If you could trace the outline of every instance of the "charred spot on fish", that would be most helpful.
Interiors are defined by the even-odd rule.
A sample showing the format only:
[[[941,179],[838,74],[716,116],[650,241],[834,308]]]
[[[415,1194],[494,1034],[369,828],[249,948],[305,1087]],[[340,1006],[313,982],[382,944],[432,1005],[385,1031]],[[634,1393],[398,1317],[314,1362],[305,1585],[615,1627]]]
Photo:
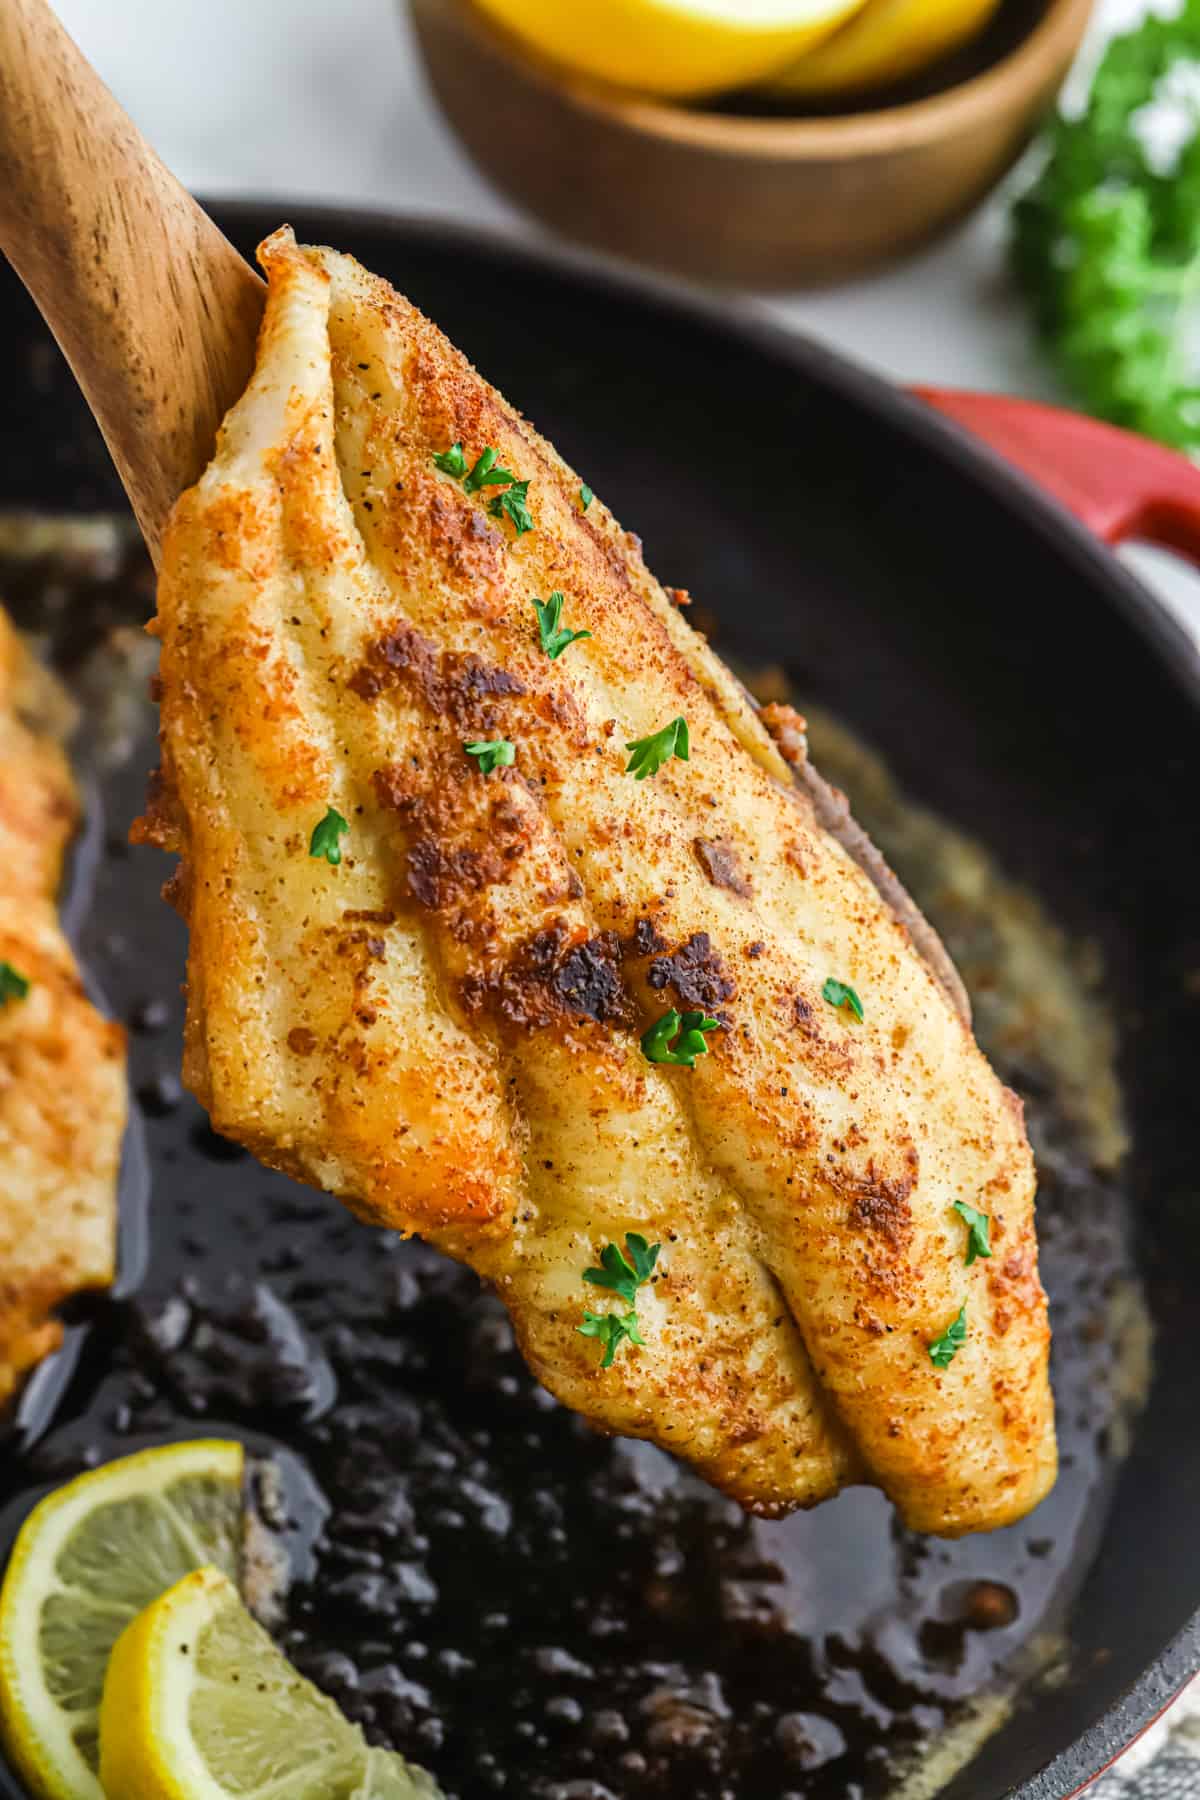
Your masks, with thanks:
[[[402,623],[368,645],[367,660],[397,676],[413,676],[421,685],[429,687],[436,679],[440,654],[437,646],[411,626]]]
[[[444,651],[413,628],[403,623],[368,644],[364,662],[350,678],[349,685],[359,697],[371,702],[387,689],[403,686],[438,717],[448,717],[460,728],[485,729],[494,724],[494,714],[487,701],[526,695],[526,685],[510,671],[491,665],[476,654]]]
[[[312,1054],[316,1047],[317,1041],[315,1034],[309,1029],[305,1027],[296,1027],[289,1031],[287,1038],[288,1047],[298,1056],[306,1057]]]
[[[412,773],[402,765],[393,764],[375,770],[372,775],[372,784],[379,804],[404,819],[412,817],[421,804],[420,792],[414,785]]]
[[[636,921],[632,935],[628,942],[630,953],[636,957],[644,957],[656,955],[668,948],[667,941],[661,936],[652,920],[645,918]]]
[[[898,1249],[911,1233],[911,1214],[907,1201],[898,1194],[891,1184],[885,1182],[877,1185],[864,1184],[851,1202],[850,1221],[855,1227],[881,1237],[890,1245]]]
[[[459,912],[487,888],[511,882],[515,867],[530,847],[528,812],[513,799],[513,786],[525,791],[512,770],[497,770],[484,785],[471,770],[450,760],[431,783],[429,774],[400,763],[374,770],[371,781],[380,805],[394,814],[402,825],[407,844],[403,860],[406,896],[428,910],[449,914]],[[449,924],[457,934],[466,927],[462,918]]]
[[[699,1008],[720,1018],[723,1004],[736,996],[736,984],[727,972],[707,933],[695,933],[673,954],[656,958],[648,967],[647,980],[651,988],[658,990],[671,987],[684,1005],[691,1008]]]
[[[525,695],[528,691],[523,682],[509,671],[493,667],[474,654],[469,654],[460,659],[448,654],[444,660],[449,664],[460,663],[460,682],[463,693],[474,700],[489,696]]]
[[[367,645],[364,663],[350,678],[349,685],[358,696],[369,701],[376,699],[380,693],[406,679],[427,694],[437,685],[438,650],[436,646],[408,625],[400,625]]]
[[[911,1197],[919,1171],[919,1156],[914,1146],[910,1145],[905,1150],[905,1174],[892,1178],[878,1176],[873,1161],[865,1178],[853,1179],[844,1184],[850,1191],[849,1219],[852,1226],[881,1239],[894,1251],[902,1250],[912,1235]]]
[[[465,978],[460,990],[467,1011],[490,1010],[506,1023],[521,1028],[541,1028],[570,1021],[588,1021],[599,1024],[629,1024],[634,1010],[621,982],[619,945],[614,935],[606,933],[579,942],[561,921],[531,937],[502,967]]]
[[[743,898],[751,898],[752,888],[748,877],[742,869],[736,848],[727,838],[713,839],[695,837],[692,846],[695,857],[711,883],[715,886],[726,889]]]
[[[628,1009],[628,1002],[622,987],[619,971],[619,953],[614,939],[606,934],[585,943],[569,953],[553,975],[554,985],[574,1012],[597,1022],[615,1022],[624,1017]]]
[[[477,893],[488,884],[489,874],[479,853],[470,847],[449,849],[433,838],[422,838],[411,846],[405,859],[408,891],[418,903],[430,910],[439,911],[462,899],[467,893]]]
[[[390,684],[385,674],[369,665],[363,664],[349,678],[348,683],[349,689],[365,702],[372,703]]]

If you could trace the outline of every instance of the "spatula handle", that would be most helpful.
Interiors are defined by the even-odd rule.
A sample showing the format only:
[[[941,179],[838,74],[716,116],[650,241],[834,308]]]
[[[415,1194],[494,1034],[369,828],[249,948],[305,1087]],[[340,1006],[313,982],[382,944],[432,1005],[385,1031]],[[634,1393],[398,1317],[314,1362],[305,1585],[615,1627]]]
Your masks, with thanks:
[[[0,246],[24,281],[67,358],[105,438],[155,560],[170,506],[211,457],[218,422],[248,381],[263,302],[263,285],[244,260],[164,167],[42,0],[0,0]]]
[[[1058,408],[1007,396],[918,387],[912,391],[925,402],[964,427],[1033,478],[1110,545],[1138,539],[1173,551],[1200,567],[1200,469],[1189,458],[1125,430]]]

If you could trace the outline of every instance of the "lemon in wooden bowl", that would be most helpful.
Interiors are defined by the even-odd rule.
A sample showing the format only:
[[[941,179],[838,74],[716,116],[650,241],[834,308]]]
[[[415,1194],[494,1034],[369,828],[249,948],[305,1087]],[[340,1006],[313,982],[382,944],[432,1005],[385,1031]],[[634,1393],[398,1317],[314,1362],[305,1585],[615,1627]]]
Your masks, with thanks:
[[[662,97],[687,98],[752,83],[781,68],[826,37],[861,7],[864,0],[570,0],[477,0],[481,11],[528,46],[567,69],[591,78]]]

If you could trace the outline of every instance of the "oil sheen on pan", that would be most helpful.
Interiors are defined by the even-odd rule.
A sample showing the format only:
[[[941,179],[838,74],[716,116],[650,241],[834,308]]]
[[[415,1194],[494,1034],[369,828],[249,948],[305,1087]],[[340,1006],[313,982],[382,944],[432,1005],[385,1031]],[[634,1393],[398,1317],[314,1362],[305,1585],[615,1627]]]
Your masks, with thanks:
[[[160,900],[161,858],[123,843],[155,751],[146,654],[147,572],[114,526],[88,527],[97,555],[47,553],[45,534],[14,533],[0,579],[20,623],[40,631],[86,711],[80,761],[94,772],[89,843],[67,905],[87,971],[130,1030],[131,1077],[148,1158],[152,1226],[141,1272],[130,1241],[119,1296],[88,1304],[71,1336],[73,1379],[32,1388],[0,1462],[6,1534],[46,1485],[153,1440],[229,1431],[278,1459],[288,1502],[291,1584],[282,1601],[281,1643],[297,1663],[376,1736],[428,1768],[460,1800],[525,1789],[547,1800],[722,1800],[731,1795],[801,1794],[819,1800],[929,1793],[1003,1716],[1017,1679],[1054,1678],[1061,1619],[1085,1570],[1149,1371],[1149,1334],[1129,1255],[1119,1163],[1124,1130],[1100,972],[974,844],[898,794],[875,758],[829,720],[809,718],[814,753],[941,932],[972,990],[978,1032],[1001,1077],[1023,1091],[1039,1170],[1039,1236],[1053,1314],[1062,1468],[1055,1490],[1028,1523],[952,1544],[904,1532],[881,1495],[865,1488],[782,1522],[755,1521],[650,1445],[599,1438],[533,1381],[516,1350],[506,1315],[473,1275],[414,1243],[356,1224],[335,1203],[264,1170],[216,1134],[179,1084],[184,928]],[[762,698],[804,705],[775,671],[746,670]],[[72,596],[70,637],[46,606],[66,582]]]

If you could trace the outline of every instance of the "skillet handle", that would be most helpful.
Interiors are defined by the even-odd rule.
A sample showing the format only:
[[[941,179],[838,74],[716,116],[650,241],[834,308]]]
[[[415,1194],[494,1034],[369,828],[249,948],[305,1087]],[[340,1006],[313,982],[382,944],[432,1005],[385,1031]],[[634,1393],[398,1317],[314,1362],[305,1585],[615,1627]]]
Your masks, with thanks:
[[[1107,543],[1115,545],[1134,538],[1162,546],[1200,567],[1200,470],[1185,456],[1127,431],[1066,410],[1001,395],[915,387],[915,396],[971,432],[1032,478]]]

